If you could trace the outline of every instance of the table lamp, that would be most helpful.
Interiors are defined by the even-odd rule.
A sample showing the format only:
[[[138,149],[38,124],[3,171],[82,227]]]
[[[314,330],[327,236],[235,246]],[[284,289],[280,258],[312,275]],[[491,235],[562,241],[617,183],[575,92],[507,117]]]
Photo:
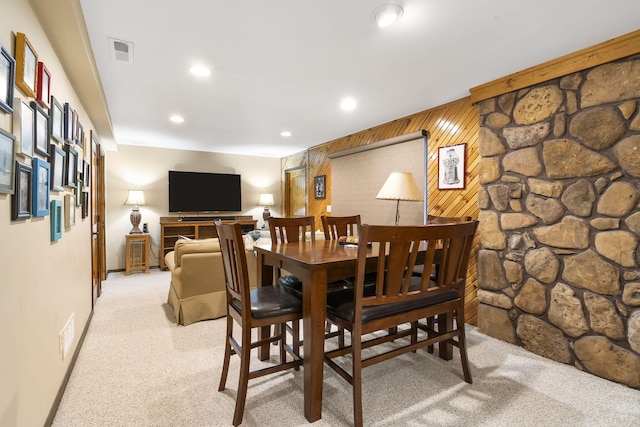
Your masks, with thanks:
[[[139,229],[139,225],[141,221],[141,215],[139,210],[139,206],[145,205],[144,192],[143,190],[128,190],[128,197],[124,205],[133,205],[133,207],[130,216],[130,220],[133,227],[129,233],[132,234],[139,234],[143,232]]]
[[[258,204],[261,206],[264,206],[263,217],[264,222],[262,228],[265,229],[268,227],[268,219],[270,216],[270,212],[268,206],[272,206],[275,204],[273,194],[269,193],[262,193],[260,195]]]
[[[423,198],[411,173],[407,172],[392,172],[389,176],[376,197],[376,199],[389,200],[397,200],[396,211],[395,225],[399,225],[399,201],[422,201]]]

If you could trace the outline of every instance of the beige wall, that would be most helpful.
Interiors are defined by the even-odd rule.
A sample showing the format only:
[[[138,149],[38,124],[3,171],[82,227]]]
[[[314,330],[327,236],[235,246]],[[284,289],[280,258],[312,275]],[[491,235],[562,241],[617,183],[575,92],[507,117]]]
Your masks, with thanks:
[[[0,194],[0,306],[0,411],[0,426],[35,426],[44,424],[91,311],[91,251],[90,242],[91,230],[89,220],[82,220],[77,209],[77,224],[68,230],[64,230],[62,239],[54,243],[50,241],[50,216],[11,222],[11,195]],[[15,57],[14,39],[16,31],[25,33],[39,56],[52,74],[51,91],[56,98],[64,102],[69,102],[78,110],[81,122],[87,134],[93,127],[46,36],[40,26],[27,0],[2,0],[0,16],[0,43]],[[59,334],[73,312],[74,316],[75,339],[65,361],[59,351]],[[11,115],[0,112],[0,128],[13,132]],[[51,198],[63,200],[65,192],[52,192]],[[31,158],[19,155],[17,159],[30,165]],[[25,97],[16,86],[15,97]]]
[[[117,152],[108,152],[106,158],[106,219],[107,271],[124,269],[124,236],[131,228],[129,217],[132,207],[124,205],[127,195],[127,190],[133,188],[144,190],[146,205],[141,207],[142,223],[148,223],[152,242],[151,265],[158,266],[158,260],[160,233],[159,220],[160,216],[168,216],[168,170],[241,174],[242,183],[242,211],[233,214],[251,215],[259,221],[258,226],[262,225],[262,215],[263,207],[257,205],[259,194],[263,192],[269,192],[274,194],[276,204],[271,211],[274,216],[280,215],[280,159],[226,154],[120,145]]]

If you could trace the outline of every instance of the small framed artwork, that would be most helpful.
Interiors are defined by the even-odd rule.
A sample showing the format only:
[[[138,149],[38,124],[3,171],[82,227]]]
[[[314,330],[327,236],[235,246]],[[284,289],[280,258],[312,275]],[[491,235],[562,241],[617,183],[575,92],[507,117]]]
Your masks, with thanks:
[[[14,178],[15,164],[15,137],[11,134],[0,128],[0,193],[9,194],[14,194],[14,188],[15,182]]]
[[[51,144],[50,156],[51,162],[51,191],[64,191],[64,185],[66,174],[66,152],[59,147],[55,144]]]
[[[38,158],[34,158],[32,162],[32,173],[33,177],[32,188],[32,199],[33,209],[32,213],[34,217],[40,217],[49,215],[49,202],[50,192],[49,194],[50,182],[50,167],[49,163]]]
[[[82,178],[85,191],[86,189],[87,191],[90,187],[90,166],[89,162],[85,161],[83,161],[83,165]]]
[[[31,187],[32,179],[32,169],[29,165],[16,161],[15,168],[15,191],[12,197],[12,220],[18,220],[30,218],[31,214],[31,201],[32,191]]]
[[[63,108],[59,102],[51,95],[50,112],[50,135],[56,140],[60,142],[64,142],[63,136],[64,126],[64,115]]]
[[[28,97],[35,98],[37,89],[37,71],[38,57],[35,50],[24,33],[17,33],[16,36],[16,84],[24,93]]]
[[[36,98],[40,105],[45,108],[49,108],[50,96],[51,75],[49,71],[46,67],[43,62],[38,62],[37,75],[37,91]]]
[[[63,136],[64,140],[70,144],[74,144],[74,113],[75,113],[69,103],[64,103],[64,125]]]
[[[65,228],[69,228],[75,224],[75,195],[67,194],[64,196],[65,222]]]
[[[75,190],[75,198],[76,206],[81,206],[82,202],[83,184],[82,180],[79,179]]]
[[[82,217],[83,219],[89,216],[89,193],[85,191],[85,192],[82,193],[82,199],[83,197],[82,204]]]
[[[438,189],[442,190],[455,189],[464,189],[466,184],[466,144],[459,144],[451,146],[440,147],[438,154]]]
[[[78,156],[78,152],[70,146],[66,144],[65,148],[66,154],[66,169],[65,186],[75,188],[77,185]]]
[[[76,144],[80,147],[78,148],[83,149],[84,145],[84,131],[83,127],[79,121],[78,121],[77,125],[76,140]]]
[[[51,231],[51,241],[53,242],[59,240],[62,236],[62,228],[63,208],[61,200],[51,200],[51,221],[50,225]]]
[[[314,179],[314,198],[317,199],[325,199],[326,197],[326,175],[323,175],[319,176],[315,176]]]
[[[0,44],[0,110],[1,110],[9,114],[13,114],[15,76],[16,64],[15,60],[7,50]]]
[[[49,142],[50,138],[49,127],[49,117],[45,110],[38,105],[35,101],[31,101],[31,106],[34,111],[34,128],[35,152],[40,155],[45,157],[49,157]]]
[[[22,99],[16,98],[16,102],[17,104],[13,114],[13,127],[17,142],[18,142],[18,153],[32,158],[34,149],[34,117],[35,119],[34,111],[28,103],[28,99]]]

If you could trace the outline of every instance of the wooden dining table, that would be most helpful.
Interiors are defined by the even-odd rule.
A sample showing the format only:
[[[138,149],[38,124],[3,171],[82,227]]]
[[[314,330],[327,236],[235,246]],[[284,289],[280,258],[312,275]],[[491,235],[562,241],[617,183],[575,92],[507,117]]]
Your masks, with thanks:
[[[274,269],[282,268],[302,280],[303,339],[304,409],[305,416],[310,423],[321,419],[322,405],[326,303],[327,283],[355,276],[357,253],[357,249],[345,245],[341,245],[335,239],[280,244],[254,245],[257,256],[257,286],[273,285]],[[377,258],[369,248],[367,258],[367,271],[375,271]],[[268,345],[259,349],[259,359],[264,360],[269,359],[269,351]],[[266,336],[270,333],[269,328],[264,328],[259,332],[261,336]],[[451,356],[441,349],[440,357],[450,360]]]

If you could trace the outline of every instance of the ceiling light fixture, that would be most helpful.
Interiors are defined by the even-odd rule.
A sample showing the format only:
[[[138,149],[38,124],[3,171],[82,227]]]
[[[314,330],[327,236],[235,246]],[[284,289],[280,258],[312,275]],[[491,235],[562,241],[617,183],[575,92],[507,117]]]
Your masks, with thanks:
[[[210,69],[204,66],[201,66],[197,65],[190,68],[190,73],[196,76],[201,77],[205,77],[210,75],[211,73]]]
[[[374,10],[372,16],[373,21],[381,28],[386,27],[390,25],[396,21],[402,16],[403,12],[403,8],[398,5],[392,4],[387,4],[379,7]]]
[[[174,123],[182,123],[184,122],[184,118],[181,116],[177,115],[173,115],[171,116],[170,116],[169,120]]]
[[[353,111],[356,107],[357,106],[356,101],[354,98],[350,97],[345,97],[341,102],[340,107],[341,105],[341,109],[347,112]]]
[[[288,137],[292,136],[292,133],[289,131],[284,131],[279,134],[284,137]]]

